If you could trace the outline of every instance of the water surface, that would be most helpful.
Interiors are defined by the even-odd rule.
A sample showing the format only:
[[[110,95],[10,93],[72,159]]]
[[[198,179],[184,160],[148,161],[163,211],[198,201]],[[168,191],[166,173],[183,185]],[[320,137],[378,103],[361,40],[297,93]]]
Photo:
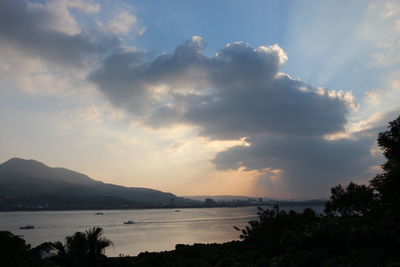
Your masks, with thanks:
[[[180,209],[179,213],[172,209],[115,210],[103,211],[103,215],[95,215],[96,211],[51,211],[29,212],[0,212],[0,230],[6,230],[22,236],[27,242],[33,246],[49,241],[64,241],[65,236],[70,235],[78,231],[84,231],[94,226],[103,227],[105,236],[113,241],[114,246],[106,250],[107,256],[130,255],[136,255],[141,252],[148,251],[161,251],[174,249],[176,244],[213,243],[221,243],[238,239],[239,233],[232,226],[244,227],[249,221],[257,218],[257,207],[237,207],[235,208],[200,208]],[[27,224],[34,225],[36,229],[22,230],[18,228]],[[126,225],[122,223],[129,220],[135,221],[133,225]],[[298,207],[295,209],[301,211],[305,207]]]

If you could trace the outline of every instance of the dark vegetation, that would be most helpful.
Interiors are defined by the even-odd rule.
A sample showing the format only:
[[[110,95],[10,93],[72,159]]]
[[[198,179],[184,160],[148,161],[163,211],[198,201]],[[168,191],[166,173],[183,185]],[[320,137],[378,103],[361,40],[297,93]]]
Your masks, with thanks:
[[[250,222],[245,229],[236,229],[240,231],[242,240],[221,244],[177,245],[175,250],[157,253],[142,253],[135,257],[106,258],[103,254],[103,249],[109,245],[110,241],[101,237],[101,229],[94,228],[84,233],[79,232],[66,238],[66,243],[45,243],[33,249],[26,245],[24,240],[7,232],[0,232],[0,266],[361,266],[400,266],[400,121],[399,117],[390,123],[388,130],[379,134],[378,143],[387,159],[383,166],[383,172],[372,179],[369,185],[359,185],[352,183],[344,187],[339,185],[331,189],[332,195],[326,205],[325,214],[317,214],[311,209],[306,209],[301,213],[281,211],[278,206],[268,210],[259,209],[258,220]]]

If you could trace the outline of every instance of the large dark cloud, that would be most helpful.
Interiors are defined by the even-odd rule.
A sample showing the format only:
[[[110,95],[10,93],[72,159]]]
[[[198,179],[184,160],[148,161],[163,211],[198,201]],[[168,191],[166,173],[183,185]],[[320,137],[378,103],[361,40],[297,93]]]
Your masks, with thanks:
[[[217,139],[236,138],[251,136],[257,133],[263,133],[267,132],[288,135],[319,135],[342,130],[347,112],[346,103],[339,98],[332,98],[312,92],[303,92],[298,89],[304,84],[285,76],[281,76],[267,80],[263,86],[249,88],[244,85],[238,88],[224,87],[215,94],[209,97],[205,102],[192,105],[185,116],[188,120],[202,126],[201,134]],[[233,71],[230,75],[235,75]]]
[[[218,170],[241,169],[245,171],[257,170],[265,174],[261,179],[269,180],[268,170],[279,170],[281,182],[291,194],[300,196],[309,193],[318,194],[327,192],[329,187],[337,183],[357,178],[378,161],[370,155],[370,149],[374,142],[374,137],[361,135],[350,139],[326,140],[326,135],[343,131],[347,121],[347,114],[354,103],[351,94],[309,86],[285,74],[280,73],[280,69],[287,59],[285,52],[278,45],[254,48],[243,42],[228,44],[210,58],[203,53],[205,43],[200,37],[193,37],[170,54],[165,54],[152,58],[140,52],[124,52],[113,54],[103,62],[102,66],[89,77],[109,99],[116,106],[140,116],[144,123],[153,127],[162,127],[176,123],[192,124],[199,128],[199,134],[215,140],[238,139],[245,138],[248,146],[235,146],[217,154],[212,161]]]
[[[107,38],[99,33],[92,32],[90,33],[68,34],[56,29],[54,26],[58,18],[48,10],[38,5],[33,5],[21,0],[0,0],[0,42],[4,45],[8,45],[16,48],[23,52],[27,55],[33,57],[39,57],[63,65],[68,64],[79,65],[89,55],[95,55],[109,48],[116,41],[112,38]]]
[[[230,44],[218,51],[214,57],[208,58],[202,52],[205,43],[199,37],[195,37],[175,49],[174,54],[165,54],[149,61],[141,52],[123,52],[112,55],[104,61],[102,67],[91,75],[90,79],[98,84],[101,91],[117,106],[122,107],[134,113],[141,112],[145,109],[150,117],[149,122],[167,123],[158,119],[160,112],[164,111],[174,116],[166,116],[166,120],[173,118],[200,126],[200,134],[215,139],[228,139],[246,137],[265,132],[300,135],[319,135],[342,130],[348,110],[348,104],[340,95],[329,96],[327,92],[323,93],[283,74],[277,72],[286,59],[284,52],[277,46],[253,48],[246,43],[240,42]],[[167,86],[170,90],[160,101],[154,91],[157,86]]]

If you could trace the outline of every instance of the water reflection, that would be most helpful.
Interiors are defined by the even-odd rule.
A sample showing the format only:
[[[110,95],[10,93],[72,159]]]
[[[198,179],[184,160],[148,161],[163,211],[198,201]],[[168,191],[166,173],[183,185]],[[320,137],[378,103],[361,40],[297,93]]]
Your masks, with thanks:
[[[233,229],[234,225],[241,227],[245,226],[248,221],[256,218],[257,207],[241,207],[237,208],[209,208],[181,209],[179,213],[171,209],[125,210],[100,211],[104,214],[95,215],[96,211],[54,211],[32,212],[6,212],[0,213],[0,230],[7,230],[24,237],[26,241],[34,246],[46,241],[63,241],[64,237],[78,231],[83,231],[94,226],[101,226],[104,230],[104,236],[114,241],[114,246],[106,250],[107,256],[115,256],[120,254],[135,255],[144,251],[160,251],[174,249],[176,244],[213,243],[227,242],[238,238],[239,233]],[[22,231],[19,227],[27,224],[34,225],[35,229]],[[126,224],[122,223],[130,220],[134,221],[134,224]],[[316,207],[317,211],[321,211],[322,207]],[[297,207],[301,211],[304,207]]]

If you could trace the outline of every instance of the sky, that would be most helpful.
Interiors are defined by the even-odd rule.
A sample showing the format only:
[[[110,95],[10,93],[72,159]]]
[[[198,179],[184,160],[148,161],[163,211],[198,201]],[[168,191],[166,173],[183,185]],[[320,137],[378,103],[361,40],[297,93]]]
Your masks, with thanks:
[[[199,1],[47,0],[43,1],[1,0],[0,7],[0,162],[16,157],[38,160],[52,167],[64,167],[84,173],[97,180],[127,186],[152,188],[180,195],[239,195],[298,199],[328,197],[331,186],[351,182],[366,183],[377,174],[384,159],[376,143],[377,134],[385,129],[400,113],[400,1],[396,0],[326,0],[268,0],[264,1],[210,0]]]

